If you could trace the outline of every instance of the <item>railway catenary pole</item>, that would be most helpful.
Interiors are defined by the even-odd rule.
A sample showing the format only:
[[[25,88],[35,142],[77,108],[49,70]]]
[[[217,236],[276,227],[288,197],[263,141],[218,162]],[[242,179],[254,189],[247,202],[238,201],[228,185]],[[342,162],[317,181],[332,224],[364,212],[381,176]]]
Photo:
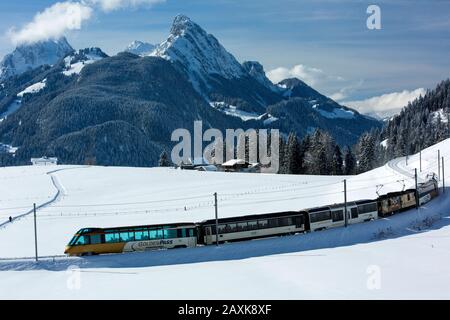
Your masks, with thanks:
[[[35,247],[35,257],[36,263],[38,260],[38,253],[37,236],[37,231],[36,214],[36,205],[34,202],[33,206],[34,222],[34,229]]]
[[[445,192],[445,177],[444,162],[444,157],[442,157],[442,188],[444,194]]]
[[[448,135],[450,139],[450,110],[448,113],[447,125],[448,123]]]
[[[440,170],[440,158],[441,160],[440,154],[440,150],[438,150],[438,181],[442,180],[441,179]]]
[[[422,152],[420,151],[422,151],[420,148],[419,154],[420,162],[419,160],[420,164],[420,172],[422,172]]]
[[[346,179],[344,179],[344,211],[344,215],[345,227],[349,226],[348,225],[348,221],[347,208],[347,188]]]
[[[419,209],[419,198],[418,185],[418,181],[417,168],[415,168],[415,187],[416,193],[415,191],[416,201],[416,209]]]
[[[220,245],[219,244],[219,240],[218,219],[218,209],[217,196],[217,192],[214,193],[215,211],[215,224],[216,242],[216,246]]]

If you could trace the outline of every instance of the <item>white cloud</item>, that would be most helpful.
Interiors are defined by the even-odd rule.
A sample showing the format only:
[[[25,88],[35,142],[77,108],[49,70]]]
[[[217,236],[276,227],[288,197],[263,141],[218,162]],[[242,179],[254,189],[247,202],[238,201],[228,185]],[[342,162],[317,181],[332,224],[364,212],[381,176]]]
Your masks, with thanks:
[[[327,95],[332,99],[336,101],[341,101],[348,98],[349,95],[363,84],[364,80],[354,81],[347,80],[340,76],[330,75],[320,69],[299,64],[291,68],[280,67],[269,71],[265,74],[272,82],[277,83],[287,78],[297,78],[303,81],[307,84],[323,94]]]
[[[165,0],[85,0],[89,3],[91,3],[94,5],[98,5],[100,6],[102,10],[107,12],[127,7],[136,7],[144,5],[150,5],[158,3],[165,2]]]
[[[341,100],[347,99],[349,95],[353,93],[356,89],[362,86],[364,82],[365,81],[361,80],[359,81],[351,84],[347,86],[343,87],[336,92],[330,95],[329,97],[334,100],[338,102],[343,101]]]
[[[344,99],[348,96],[345,89],[342,89],[335,93],[330,95],[329,97],[334,100],[336,101],[340,101]]]
[[[73,30],[80,30],[84,22],[90,19],[97,8],[107,12],[128,7],[135,7],[143,5],[151,5],[156,3],[165,2],[165,0],[82,0],[78,1],[72,1],[58,2],[47,8],[43,11],[38,13],[34,16],[33,20],[18,30],[12,28],[6,34],[15,45],[25,43],[32,43],[44,40],[60,38],[68,31]]]
[[[83,22],[91,18],[92,12],[92,8],[81,3],[75,2],[58,2],[35,15],[32,21],[19,30],[12,29],[7,33],[14,44],[29,43],[61,37],[67,30],[79,30],[81,27]]]
[[[320,69],[299,64],[289,69],[289,68],[282,67],[276,68],[267,72],[267,76],[273,83],[277,83],[287,78],[298,78],[306,83],[311,86],[315,86],[322,83],[329,81],[343,81],[344,79],[340,77],[327,75],[324,71]]]
[[[395,92],[381,95],[370,98],[364,100],[343,102],[343,104],[349,107],[357,109],[360,113],[370,113],[378,115],[390,115],[394,114],[398,112],[411,101],[415,100],[417,98],[421,95],[425,95],[426,91],[424,88],[420,88],[410,91],[406,90],[399,92]]]

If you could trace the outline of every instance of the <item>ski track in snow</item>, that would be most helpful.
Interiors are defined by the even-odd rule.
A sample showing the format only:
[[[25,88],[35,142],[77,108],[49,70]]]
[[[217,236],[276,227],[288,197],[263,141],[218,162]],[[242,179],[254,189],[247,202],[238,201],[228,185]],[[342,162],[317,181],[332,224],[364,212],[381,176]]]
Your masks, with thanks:
[[[74,168],[66,168],[53,170],[45,173],[50,176],[51,181],[56,190],[56,192],[50,200],[41,204],[36,206],[36,211],[42,209],[60,201],[62,197],[66,195],[66,191],[64,187],[58,179],[55,173],[60,171],[77,169],[86,167],[78,167]],[[28,215],[34,212],[33,208],[24,213],[14,216],[12,222],[15,222]],[[4,228],[10,224],[9,220],[6,221],[0,224],[0,230]]]

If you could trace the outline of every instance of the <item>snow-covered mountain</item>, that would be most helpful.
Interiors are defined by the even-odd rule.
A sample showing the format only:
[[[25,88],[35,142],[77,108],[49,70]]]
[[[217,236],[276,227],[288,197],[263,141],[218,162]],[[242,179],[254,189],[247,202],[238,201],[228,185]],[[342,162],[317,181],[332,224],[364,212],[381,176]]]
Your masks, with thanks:
[[[356,111],[342,106],[308,86],[299,79],[288,79],[276,85],[266,77],[263,66],[258,61],[251,61],[240,64],[216,39],[187,17],[179,14],[174,20],[168,38],[155,49],[150,56],[143,57],[124,51],[110,58],[98,48],[90,48],[71,52],[52,66],[43,66],[0,82],[0,142],[19,148],[13,157],[7,161],[12,164],[27,164],[31,155],[53,154],[64,163],[95,163],[105,165],[145,166],[155,164],[162,149],[172,149],[171,132],[177,128],[190,128],[195,120],[201,120],[209,126],[223,130],[230,128],[278,128],[284,135],[294,131],[300,138],[318,128],[331,134],[339,145],[355,143],[362,133],[380,125],[379,121],[361,115]],[[36,127],[36,119],[43,125]]]
[[[70,76],[74,74],[79,74],[85,65],[90,64],[94,62],[103,59],[109,56],[103,52],[100,48],[96,47],[92,47],[90,48],[82,49],[64,58],[65,70],[63,71],[63,75]]]
[[[156,47],[155,45],[137,40],[136,40],[129,44],[125,50],[127,52],[128,52],[141,56],[146,56],[151,54]]]
[[[21,74],[29,70],[34,69],[42,65],[54,65],[56,62],[70,53],[74,50],[68,42],[66,38],[63,37],[57,40],[52,40],[42,41],[31,44],[26,44],[20,45],[11,53],[5,56],[0,65],[0,81],[8,78],[12,76]]]
[[[273,90],[279,90],[279,87],[276,87],[267,77],[263,67],[259,62],[255,61],[244,61],[242,65],[245,71],[262,85]]]
[[[209,87],[209,76],[214,75],[218,75],[226,79],[241,78],[245,73],[241,65],[219,42],[213,35],[209,34],[187,16],[183,15],[177,15],[174,20],[168,38],[158,46],[151,55],[160,57],[170,61],[180,63],[185,69],[191,81],[197,89],[205,87]]]

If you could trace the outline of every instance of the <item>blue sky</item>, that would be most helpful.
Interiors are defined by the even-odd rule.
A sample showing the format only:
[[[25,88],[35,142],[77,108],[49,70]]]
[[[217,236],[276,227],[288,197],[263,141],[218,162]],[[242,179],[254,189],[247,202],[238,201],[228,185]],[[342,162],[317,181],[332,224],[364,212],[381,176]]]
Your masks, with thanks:
[[[259,60],[268,72],[279,67],[278,75],[304,75],[306,80],[318,90],[341,101],[359,102],[372,97],[382,98],[384,94],[415,90],[419,88],[432,88],[440,81],[450,76],[450,0],[402,0],[380,1],[336,0],[257,0],[167,0],[152,5],[128,6],[112,11],[94,10],[92,17],[84,22],[80,30],[67,32],[68,41],[76,48],[99,46],[109,54],[116,54],[134,39],[157,43],[164,40],[168,33],[173,18],[176,14],[184,13],[216,37],[239,61]],[[20,0],[0,2],[0,57],[14,48],[6,32],[12,27],[19,29],[32,20],[36,13],[52,5],[57,1],[43,0]],[[381,30],[370,30],[366,28],[367,8],[371,3],[381,7]],[[393,103],[398,96],[392,96],[386,101],[377,101],[382,104]],[[271,76],[276,78],[276,72],[271,72]],[[406,99],[408,93],[399,99]]]

